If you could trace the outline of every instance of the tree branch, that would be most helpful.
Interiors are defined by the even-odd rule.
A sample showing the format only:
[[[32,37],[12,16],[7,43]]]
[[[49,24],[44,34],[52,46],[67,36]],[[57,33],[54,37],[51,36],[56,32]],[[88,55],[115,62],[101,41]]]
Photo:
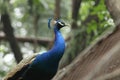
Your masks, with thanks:
[[[52,40],[47,38],[41,38],[37,39],[39,38],[35,38],[23,37],[14,37],[18,40],[17,41],[21,42],[25,42],[34,43],[35,39],[39,45],[46,46],[51,42],[52,42]],[[0,36],[0,40],[7,40],[6,37],[7,36],[1,35]]]
[[[60,8],[61,10],[60,6],[61,0],[55,0],[55,8],[54,15],[54,19],[56,19],[60,18]]]
[[[16,39],[15,38],[14,33],[13,35],[14,31],[12,27],[10,18],[8,13],[7,12],[3,14],[2,13],[1,19],[1,23],[2,21],[4,28],[3,26],[3,30],[5,34],[6,38],[9,42],[11,48],[14,53],[15,58],[18,64],[22,59],[23,57],[22,58],[22,54],[19,47]]]
[[[38,44],[46,47],[48,44],[52,42],[52,39],[46,38],[37,38],[23,37],[15,37],[17,41],[24,43],[22,42],[28,42],[33,44],[35,40],[36,40]],[[7,36],[1,35],[0,36],[0,40],[7,40],[6,37]],[[69,37],[64,40],[67,41],[68,41],[72,38],[70,37]]]

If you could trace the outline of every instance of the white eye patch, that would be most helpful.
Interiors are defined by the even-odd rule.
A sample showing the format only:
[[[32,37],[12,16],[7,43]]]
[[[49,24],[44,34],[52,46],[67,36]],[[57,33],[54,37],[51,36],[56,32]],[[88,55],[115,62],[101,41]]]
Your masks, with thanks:
[[[64,26],[64,24],[60,22],[57,22],[62,26]]]

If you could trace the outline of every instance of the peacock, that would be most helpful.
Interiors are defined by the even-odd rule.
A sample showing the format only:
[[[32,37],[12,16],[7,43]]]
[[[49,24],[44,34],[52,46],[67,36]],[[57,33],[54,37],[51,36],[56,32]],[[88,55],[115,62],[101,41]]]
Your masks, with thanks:
[[[25,64],[21,67],[16,70],[16,72],[10,74],[9,73],[9,77],[7,76],[8,77],[3,79],[6,80],[51,80],[54,76],[56,73],[58,68],[59,62],[63,55],[65,50],[65,41],[60,31],[60,29],[66,26],[66,24],[62,21],[59,19],[58,20],[48,19],[48,27],[51,28],[50,24],[53,23],[54,23],[54,25],[52,29],[53,29],[55,35],[54,40],[54,44],[52,48],[46,52],[45,52],[42,54],[37,54],[33,60],[32,58],[30,62],[26,62],[26,64]],[[22,65],[22,62],[21,63]],[[12,75],[11,77],[11,75],[12,74]]]

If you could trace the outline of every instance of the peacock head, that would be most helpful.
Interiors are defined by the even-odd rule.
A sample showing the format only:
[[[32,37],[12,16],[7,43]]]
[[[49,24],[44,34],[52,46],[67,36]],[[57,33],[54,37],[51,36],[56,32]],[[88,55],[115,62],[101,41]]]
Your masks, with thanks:
[[[48,19],[48,27],[51,28],[51,22],[53,26],[54,24],[54,27],[58,29],[58,30],[63,27],[67,26],[65,23],[60,20],[58,20]]]

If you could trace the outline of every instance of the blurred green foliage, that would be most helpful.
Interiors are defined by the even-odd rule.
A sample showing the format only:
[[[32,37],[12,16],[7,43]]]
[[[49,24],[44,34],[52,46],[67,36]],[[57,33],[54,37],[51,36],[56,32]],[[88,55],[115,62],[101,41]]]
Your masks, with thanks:
[[[109,28],[113,29],[114,23],[110,16],[109,12],[108,12],[104,3],[104,0],[83,0],[81,4],[81,6],[79,12],[77,23],[78,27],[75,29],[71,31],[72,38],[68,43],[68,47],[64,56],[63,57],[62,61],[61,62],[61,66],[63,67],[69,64],[79,53],[89,45],[100,35],[106,30]]]

